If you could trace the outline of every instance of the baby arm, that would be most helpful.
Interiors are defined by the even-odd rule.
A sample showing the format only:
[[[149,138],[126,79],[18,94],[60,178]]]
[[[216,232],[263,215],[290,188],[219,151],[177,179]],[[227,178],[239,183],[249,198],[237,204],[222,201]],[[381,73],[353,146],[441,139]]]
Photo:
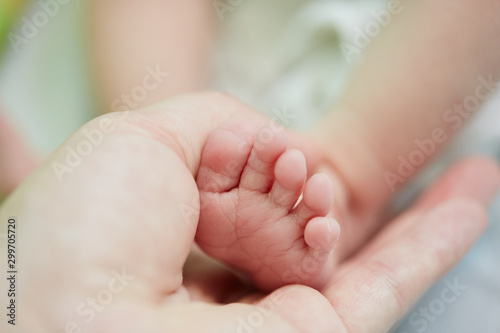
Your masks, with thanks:
[[[343,233],[350,242],[348,252],[353,250],[378,227],[373,218],[382,208],[387,199],[448,142],[453,134],[469,119],[479,106],[476,102],[482,102],[492,93],[500,70],[500,45],[493,42],[500,33],[500,22],[498,18],[500,3],[493,0],[469,1],[459,0],[423,1],[402,1],[403,11],[392,19],[391,24],[367,50],[341,99],[330,116],[315,132],[318,140],[325,149],[327,157],[347,189],[344,211],[350,211],[352,220],[373,220],[359,228],[354,222],[353,233],[343,227]],[[414,160],[411,173],[400,172],[401,159],[410,160]],[[409,155],[420,149],[417,140],[422,144],[427,143],[426,153],[417,157]]]
[[[130,1],[95,0],[90,1],[91,11],[90,22],[93,51],[92,55],[103,112],[136,109],[154,104],[176,95],[204,88],[207,69],[208,54],[212,33],[213,8],[211,1],[174,1],[136,0]],[[138,93],[132,90],[143,91]]]

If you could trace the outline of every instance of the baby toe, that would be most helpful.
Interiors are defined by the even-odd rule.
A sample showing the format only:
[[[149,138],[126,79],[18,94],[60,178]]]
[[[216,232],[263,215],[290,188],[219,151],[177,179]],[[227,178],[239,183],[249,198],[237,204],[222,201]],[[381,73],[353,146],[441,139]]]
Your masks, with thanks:
[[[248,124],[241,120],[232,120],[232,121],[218,128],[210,135],[202,152],[198,174],[196,180],[199,188],[204,191],[211,192],[221,192],[228,191],[237,186],[240,181],[240,176],[250,153],[256,130],[252,125]]]
[[[321,216],[325,216],[333,209],[334,196],[331,182],[327,176],[323,174],[315,174],[305,183],[302,201],[299,204],[295,209],[295,213],[296,213],[300,222],[304,224],[313,217]]]
[[[291,210],[294,206],[299,198],[303,188],[307,175],[306,163],[304,155],[299,150],[291,149],[281,155],[276,163],[274,171],[275,177],[275,181],[271,190],[270,193],[271,200],[277,205]]]
[[[254,191],[259,191],[263,193],[267,193],[273,184],[274,178],[274,172],[275,164],[280,155],[286,150],[288,140],[285,131],[274,131],[268,127],[264,127],[257,133],[249,158],[241,176],[240,187]]]
[[[322,217],[315,217],[308,222],[305,228],[304,233],[304,238],[307,245],[316,250],[327,251],[327,252],[331,251],[334,247],[340,235],[340,227],[337,221],[332,218]]]

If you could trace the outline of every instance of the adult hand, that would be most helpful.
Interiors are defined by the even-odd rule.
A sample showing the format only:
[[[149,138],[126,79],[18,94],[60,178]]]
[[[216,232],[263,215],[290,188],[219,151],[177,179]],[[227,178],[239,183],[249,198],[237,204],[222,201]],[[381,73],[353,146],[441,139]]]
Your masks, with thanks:
[[[199,155],[186,153],[185,146],[200,150],[206,133],[226,116],[210,116],[209,108],[222,109],[236,106],[180,102],[176,100],[158,107],[146,117],[140,112],[134,113],[120,125],[107,121],[120,115],[110,115],[91,122],[69,140],[9,198],[0,211],[1,230],[7,230],[7,225],[16,225],[15,263],[14,286],[3,278],[2,290],[15,289],[16,295],[6,301],[15,301],[15,327],[7,323],[8,317],[1,324],[7,332],[227,332],[385,332],[423,292],[427,287],[460,259],[485,228],[484,206],[499,183],[499,169],[489,161],[475,159],[464,162],[452,170],[426,194],[421,201],[388,226],[357,255],[342,264],[323,294],[304,286],[286,286],[266,296],[250,292],[227,271],[194,261],[183,267],[193,241],[197,222],[197,189],[193,180]],[[52,167],[69,157],[70,148],[85,153],[60,182]],[[2,245],[0,270],[7,273],[7,247]],[[172,136],[172,126],[181,130]],[[231,301],[238,294],[241,302]]]

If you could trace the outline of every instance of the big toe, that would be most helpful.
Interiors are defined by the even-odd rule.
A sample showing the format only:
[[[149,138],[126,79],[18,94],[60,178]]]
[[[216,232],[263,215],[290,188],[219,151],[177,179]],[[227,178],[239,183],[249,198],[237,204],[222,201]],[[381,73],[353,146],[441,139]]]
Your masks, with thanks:
[[[241,120],[233,120],[218,128],[210,135],[204,148],[202,154],[197,179],[198,186],[202,191],[213,192],[219,192],[228,191],[237,186],[240,180],[240,176],[244,168],[252,147],[256,131],[254,126]]]

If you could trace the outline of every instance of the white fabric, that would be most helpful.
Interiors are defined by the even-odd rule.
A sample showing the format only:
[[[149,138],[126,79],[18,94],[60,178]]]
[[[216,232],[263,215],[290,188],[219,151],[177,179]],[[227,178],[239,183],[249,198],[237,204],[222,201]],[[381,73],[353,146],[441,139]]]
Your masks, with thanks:
[[[306,128],[321,118],[324,113],[330,109],[346,81],[351,67],[340,47],[341,42],[352,43],[355,36],[357,27],[364,28],[363,23],[372,18],[372,11],[386,8],[385,1],[349,1],[254,0],[244,1],[231,12],[226,12],[221,23],[221,39],[219,47],[215,53],[215,87],[237,97],[261,111],[272,115],[272,110],[286,108],[296,116],[291,127]]]

